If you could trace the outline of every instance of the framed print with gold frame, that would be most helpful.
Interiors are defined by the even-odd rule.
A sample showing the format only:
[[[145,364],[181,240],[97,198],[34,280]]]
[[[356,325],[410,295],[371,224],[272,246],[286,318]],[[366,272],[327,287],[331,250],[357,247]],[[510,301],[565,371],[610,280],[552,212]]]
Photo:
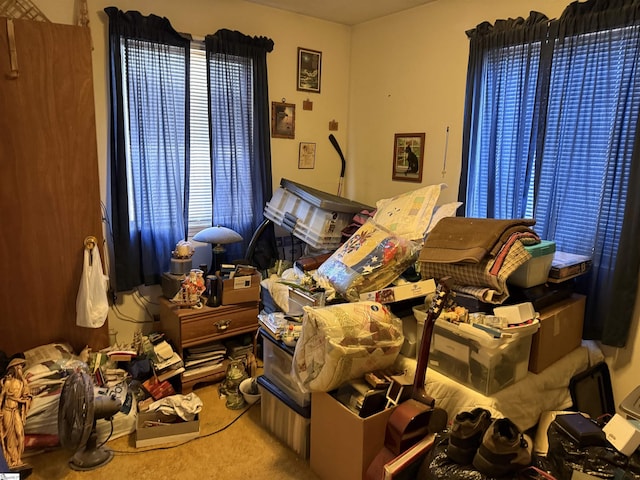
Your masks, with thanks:
[[[291,104],[282,102],[272,102],[271,121],[272,137],[277,138],[295,139],[295,104]]]
[[[419,183],[422,181],[425,133],[397,133],[394,137],[392,180],[415,182]]]

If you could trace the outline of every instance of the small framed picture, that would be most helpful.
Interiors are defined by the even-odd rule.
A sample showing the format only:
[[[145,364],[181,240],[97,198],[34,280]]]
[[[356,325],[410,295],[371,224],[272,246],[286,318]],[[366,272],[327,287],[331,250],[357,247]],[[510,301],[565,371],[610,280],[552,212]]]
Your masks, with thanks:
[[[295,104],[290,104],[282,102],[272,102],[271,123],[272,133],[272,137],[277,138],[282,138],[295,139]]]
[[[320,93],[321,85],[321,65],[322,53],[319,51],[298,47],[297,80],[297,90]]]
[[[315,165],[316,143],[304,142],[300,142],[299,147],[299,152],[298,169],[314,169]]]
[[[393,161],[392,180],[395,180],[420,183],[422,180],[423,164],[425,133],[401,133],[395,135],[394,142]]]

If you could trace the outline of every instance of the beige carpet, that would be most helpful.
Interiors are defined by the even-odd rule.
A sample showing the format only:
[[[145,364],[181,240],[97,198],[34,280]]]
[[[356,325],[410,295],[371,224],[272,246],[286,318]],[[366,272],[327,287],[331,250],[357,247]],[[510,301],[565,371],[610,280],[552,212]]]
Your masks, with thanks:
[[[307,480],[320,480],[310,469],[308,461],[302,458],[262,427],[260,402],[242,410],[231,410],[226,408],[224,399],[219,399],[216,383],[193,390],[203,400],[203,408],[200,415],[200,437],[179,445],[163,445],[146,449],[135,449],[135,433],[111,441],[106,444],[116,455],[107,465],[85,472],[72,470],[67,463],[73,453],[60,449],[24,458],[34,471],[28,478],[34,480],[104,480],[122,479],[139,480],[155,480],[173,478],[183,480],[232,479]],[[236,423],[230,424],[240,415]]]

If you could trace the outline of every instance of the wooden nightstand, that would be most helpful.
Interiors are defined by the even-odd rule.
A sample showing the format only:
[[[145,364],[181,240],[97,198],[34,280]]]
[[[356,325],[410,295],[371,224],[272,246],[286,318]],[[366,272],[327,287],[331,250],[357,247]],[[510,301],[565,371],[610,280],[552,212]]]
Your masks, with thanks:
[[[160,329],[173,344],[178,354],[183,357],[183,349],[217,341],[247,333],[255,334],[258,328],[259,302],[251,302],[233,305],[222,305],[216,308],[204,306],[200,309],[186,308],[180,308],[165,298],[160,298]],[[222,371],[187,377],[181,374],[181,381],[182,393],[189,393],[197,383],[220,381],[224,378],[225,373],[224,368]]]

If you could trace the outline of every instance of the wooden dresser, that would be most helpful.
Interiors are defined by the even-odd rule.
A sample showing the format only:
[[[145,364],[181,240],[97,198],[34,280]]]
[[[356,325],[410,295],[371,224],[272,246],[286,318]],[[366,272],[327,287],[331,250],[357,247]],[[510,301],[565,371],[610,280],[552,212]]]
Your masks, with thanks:
[[[257,332],[258,324],[259,302],[251,302],[233,305],[222,305],[218,307],[212,307],[204,306],[200,309],[186,308],[181,308],[164,298],[160,298],[160,326],[166,337],[174,346],[178,354],[184,358],[183,353],[184,349],[227,339],[238,335]],[[225,373],[224,368],[222,371],[208,372],[201,375],[181,375],[181,383],[182,393],[189,393],[197,383],[212,382],[223,380]]]

